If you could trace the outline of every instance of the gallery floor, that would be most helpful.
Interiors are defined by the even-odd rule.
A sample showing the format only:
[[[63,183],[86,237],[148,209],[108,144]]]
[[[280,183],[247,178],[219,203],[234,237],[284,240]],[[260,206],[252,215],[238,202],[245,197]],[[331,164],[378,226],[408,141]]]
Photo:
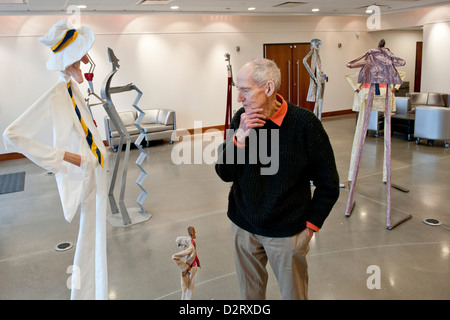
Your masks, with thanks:
[[[312,239],[308,256],[310,276],[309,298],[314,300],[327,299],[429,299],[450,300],[450,213],[449,209],[450,181],[450,151],[437,141],[433,147],[405,140],[402,136],[394,135],[392,139],[392,182],[408,189],[407,193],[392,188],[392,218],[393,224],[411,213],[412,217],[392,230],[386,230],[386,187],[382,179],[383,135],[378,138],[368,135],[358,177],[355,197],[356,205],[353,214],[348,219],[344,215],[348,192],[347,179],[355,122],[354,115],[324,118],[323,123],[330,137],[334,149],[341,182],[345,185],[336,204],[324,226]],[[191,225],[196,228],[198,253],[202,267],[198,272],[194,298],[200,300],[239,299],[239,292],[230,240],[230,224],[226,214],[229,185],[218,178],[212,165],[203,160],[201,164],[174,164],[171,157],[173,148],[190,140],[173,144],[157,142],[144,149],[148,154],[145,168],[149,175],[143,183],[149,194],[143,206],[154,216],[146,222],[126,227],[113,227],[108,224],[107,243],[110,299],[140,299],[151,300],[180,298],[180,272],[170,256],[179,250],[174,243],[177,236],[186,234],[186,228]],[[66,285],[69,274],[65,272],[72,263],[75,247],[61,253],[54,250],[59,242],[76,242],[78,227],[78,217],[71,224],[64,220],[54,178],[25,158],[0,162],[0,174],[26,171],[25,191],[0,195],[0,299],[70,299],[70,292]],[[128,207],[136,207],[135,201],[140,191],[135,182],[140,172],[135,163],[140,151],[133,147],[130,156],[125,200]],[[267,298],[281,299],[274,274],[270,272]],[[422,221],[426,218],[440,219],[441,226],[429,226]],[[213,142],[203,141],[204,149]]]

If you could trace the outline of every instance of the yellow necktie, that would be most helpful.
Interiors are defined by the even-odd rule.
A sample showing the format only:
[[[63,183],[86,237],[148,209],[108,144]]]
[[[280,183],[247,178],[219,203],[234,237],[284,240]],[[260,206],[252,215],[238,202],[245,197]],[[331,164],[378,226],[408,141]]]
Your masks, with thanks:
[[[103,168],[104,165],[104,159],[94,140],[93,136],[89,129],[85,123],[77,106],[75,100],[73,96],[72,91],[70,84],[69,82],[67,85],[68,91],[72,101],[74,108],[82,127],[86,137],[86,139],[90,148],[94,155],[97,159],[99,163]]]

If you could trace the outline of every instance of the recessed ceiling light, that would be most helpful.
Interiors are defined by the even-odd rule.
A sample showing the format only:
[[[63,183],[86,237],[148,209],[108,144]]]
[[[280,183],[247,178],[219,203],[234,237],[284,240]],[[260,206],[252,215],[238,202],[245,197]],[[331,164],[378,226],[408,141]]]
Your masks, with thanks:
[[[172,1],[173,0],[142,0],[138,2],[138,5],[159,5],[166,4]]]
[[[365,13],[368,14],[372,14],[373,12],[374,11],[370,9],[366,9]]]
[[[88,7],[85,5],[77,5],[77,8],[82,9],[84,9]]]
[[[312,12],[318,12],[319,10],[319,8],[314,8],[313,7]]]
[[[251,11],[256,10],[256,8],[254,7],[249,7],[248,10]]]
[[[179,9],[179,6],[171,6],[170,9],[175,10]]]
[[[295,2],[290,1],[286,2],[283,3],[279,4],[278,4],[272,7],[284,7],[282,8],[290,7],[294,7],[306,4],[308,2]]]

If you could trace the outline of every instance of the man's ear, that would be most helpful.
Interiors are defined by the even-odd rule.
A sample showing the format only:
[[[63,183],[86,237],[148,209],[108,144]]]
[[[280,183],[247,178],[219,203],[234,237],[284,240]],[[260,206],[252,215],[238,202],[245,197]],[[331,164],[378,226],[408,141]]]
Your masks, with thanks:
[[[275,92],[273,91],[275,91],[275,87],[274,82],[270,81],[268,81],[266,85],[266,88],[265,93],[267,97],[268,97],[272,96]]]

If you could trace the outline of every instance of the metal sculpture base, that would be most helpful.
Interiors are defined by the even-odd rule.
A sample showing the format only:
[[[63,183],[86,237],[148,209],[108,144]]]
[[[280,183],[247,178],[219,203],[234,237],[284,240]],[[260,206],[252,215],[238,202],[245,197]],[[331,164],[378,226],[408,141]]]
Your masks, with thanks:
[[[387,226],[386,224],[386,229],[391,230],[398,226],[404,222],[412,218],[412,214],[408,214],[399,220],[394,222],[393,224],[392,219],[392,213],[390,218],[391,220],[390,222]],[[357,201],[353,200],[351,207],[348,214],[344,216],[348,219],[351,215],[355,207]]]
[[[124,223],[122,215],[118,213],[107,216],[107,221],[114,227],[126,227],[132,225],[137,224],[148,221],[152,216],[152,214],[146,212],[142,213],[140,208],[134,207],[136,208],[129,208],[127,209],[128,215],[131,221],[131,223],[127,224]]]

